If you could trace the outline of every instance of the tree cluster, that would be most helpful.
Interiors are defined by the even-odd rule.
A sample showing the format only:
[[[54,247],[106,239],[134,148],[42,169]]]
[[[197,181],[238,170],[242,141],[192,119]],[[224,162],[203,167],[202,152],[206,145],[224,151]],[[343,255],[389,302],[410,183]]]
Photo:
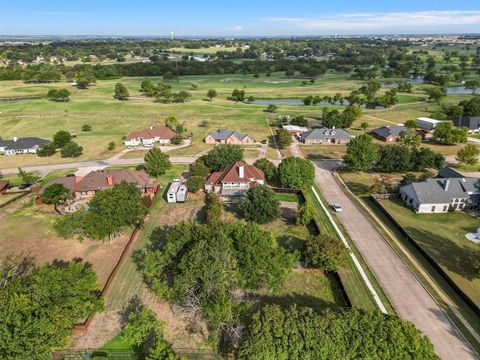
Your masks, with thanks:
[[[41,146],[37,151],[37,155],[40,157],[46,157],[53,156],[60,148],[60,153],[62,158],[69,157],[76,158],[81,156],[83,152],[83,147],[74,142],[72,136],[69,132],[64,130],[61,130],[56,132],[53,136],[52,141]]]
[[[66,102],[70,101],[71,92],[67,89],[50,89],[47,94],[47,96],[50,100],[58,102]]]

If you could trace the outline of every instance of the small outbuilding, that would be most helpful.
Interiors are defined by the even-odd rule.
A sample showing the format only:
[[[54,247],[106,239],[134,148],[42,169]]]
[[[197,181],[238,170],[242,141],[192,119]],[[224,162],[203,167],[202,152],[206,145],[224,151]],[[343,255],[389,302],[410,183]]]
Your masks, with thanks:
[[[188,196],[188,192],[186,184],[181,181],[183,180],[178,179],[174,179],[171,184],[170,187],[167,192],[167,202],[172,203],[179,203],[184,202],[186,201]]]
[[[430,130],[434,129],[438,124],[442,122],[442,121],[426,117],[418,117],[420,118],[416,118],[416,122],[419,128],[423,129]]]

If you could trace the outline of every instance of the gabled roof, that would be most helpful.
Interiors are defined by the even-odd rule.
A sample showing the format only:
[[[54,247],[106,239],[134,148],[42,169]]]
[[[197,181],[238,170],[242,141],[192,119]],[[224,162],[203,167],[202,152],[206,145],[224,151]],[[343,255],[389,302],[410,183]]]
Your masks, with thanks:
[[[318,140],[329,139],[348,140],[352,139],[352,135],[346,131],[342,129],[326,128],[315,128],[302,135],[302,140]]]
[[[289,124],[287,125],[283,125],[283,129],[287,130],[288,131],[303,132],[307,132],[308,130],[308,128],[295,125],[291,125]]]
[[[236,138],[241,141],[247,137],[253,140],[253,137],[248,134],[245,134],[227,129],[218,129],[218,130],[209,134],[212,137],[217,140],[226,140],[232,136]]]
[[[40,146],[50,142],[47,140],[36,137],[26,137],[24,138],[18,138],[16,141],[12,140],[1,140],[0,143],[0,147],[4,147],[6,151],[7,150],[17,150],[30,149],[34,147],[35,146]]]
[[[262,170],[259,169],[252,165],[250,165],[243,161],[239,161],[234,163],[229,166],[224,170],[220,172],[214,172],[207,178],[206,183],[208,185],[214,185],[219,184],[223,182],[242,182],[246,183],[252,181],[265,180],[265,176]],[[239,169],[242,165],[244,169],[244,176],[245,177],[241,178]]]
[[[402,189],[406,189],[410,188],[417,198],[419,203],[433,204],[440,203],[450,203],[452,198],[453,199],[469,198],[471,194],[480,194],[480,178],[448,178],[446,179],[427,179],[420,182],[416,182],[402,186]]]
[[[72,194],[76,191],[76,185],[81,181],[82,177],[72,176],[68,176],[70,177],[61,177],[54,179],[50,181],[44,186],[43,186],[39,192],[39,195],[43,193],[45,189],[52,185],[56,184],[60,184],[64,186],[65,188],[69,189]]]
[[[152,188],[156,186],[148,176],[144,170],[136,171],[125,169],[119,169],[117,170],[100,170],[91,172],[84,177],[76,186],[76,191],[78,192],[95,191],[110,188],[114,185],[125,181],[131,183],[136,183],[139,188]],[[111,175],[112,185],[108,185],[108,179]]]
[[[371,132],[378,136],[384,138],[386,138],[392,135],[396,137],[397,137],[401,134],[399,133],[405,132],[405,134],[408,130],[408,128],[402,125],[397,125],[399,126],[385,126],[371,130],[373,131]]]
[[[145,129],[137,131],[134,131],[127,136],[125,140],[128,141],[134,139],[151,139],[157,137],[161,139],[166,139],[170,140],[172,138],[177,135],[174,131],[167,127],[163,125],[156,125]]]
[[[465,176],[457,171],[448,166],[445,166],[439,171],[437,177],[442,178],[464,178]]]

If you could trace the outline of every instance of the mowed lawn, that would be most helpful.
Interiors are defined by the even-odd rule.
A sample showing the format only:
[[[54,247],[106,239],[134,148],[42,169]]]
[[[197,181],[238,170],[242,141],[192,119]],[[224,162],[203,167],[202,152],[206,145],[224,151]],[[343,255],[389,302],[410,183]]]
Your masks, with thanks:
[[[192,76],[180,77],[178,81],[171,82],[173,91],[188,90],[192,96],[185,104],[169,104],[155,103],[152,98],[145,97],[139,89],[143,77],[132,77],[115,80],[98,80],[97,84],[85,90],[76,89],[67,82],[62,82],[51,84],[25,84],[20,81],[0,81],[0,97],[44,97],[40,99],[16,102],[0,102],[0,122],[1,136],[7,140],[13,137],[38,136],[49,140],[57,130],[66,130],[77,135],[76,141],[84,148],[82,156],[76,160],[104,159],[110,157],[123,148],[122,142],[123,137],[132,131],[144,128],[155,123],[163,123],[167,116],[175,115],[186,124],[187,130],[193,134],[192,146],[178,150],[178,155],[194,155],[205,149],[204,138],[208,133],[219,128],[228,128],[253,135],[257,141],[265,140],[271,135],[268,123],[276,118],[279,114],[304,115],[313,118],[321,118],[322,106],[279,106],[278,112],[273,114],[265,112],[266,106],[233,102],[226,99],[234,89],[241,89],[255,98],[302,98],[308,95],[332,95],[338,92],[345,95],[361,86],[362,82],[348,79],[346,75],[328,73],[318,78],[314,84],[302,85],[303,77],[286,78],[283,73],[273,73],[269,78],[263,74],[258,78],[248,75],[239,74]],[[22,155],[14,157],[0,157],[0,169],[21,166],[70,162],[72,158],[62,158],[58,154],[51,157],[41,158],[34,155]],[[67,103],[56,103],[44,98],[50,88],[67,88],[72,92],[71,101]],[[113,99],[114,87],[117,82],[124,82],[130,93],[130,99],[124,102]],[[215,89],[219,95],[212,101],[205,100],[208,89]],[[415,102],[419,97],[415,94],[402,97],[402,102],[408,101]],[[393,112],[399,115],[410,106],[407,102]],[[92,126],[92,132],[81,132],[83,123]],[[117,145],[115,151],[108,151],[107,146],[113,140]],[[149,77],[154,83],[161,82],[162,77]],[[392,121],[378,118],[377,122],[384,125]],[[376,115],[377,111],[369,110],[368,114]],[[414,111],[415,115],[425,114],[421,111]],[[201,126],[204,120],[208,122],[208,126]],[[192,89],[192,83],[197,85],[197,89]],[[248,155],[254,155],[252,150]]]
[[[400,201],[382,200],[381,204],[409,234],[442,268],[451,278],[476,304],[480,306],[480,246],[466,239],[465,234],[477,231],[480,222],[468,214],[460,211],[442,214],[418,214],[405,207]]]

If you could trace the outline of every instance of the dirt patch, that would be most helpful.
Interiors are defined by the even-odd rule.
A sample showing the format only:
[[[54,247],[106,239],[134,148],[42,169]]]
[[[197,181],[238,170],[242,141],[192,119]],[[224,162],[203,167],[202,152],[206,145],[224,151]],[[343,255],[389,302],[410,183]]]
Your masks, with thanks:
[[[96,315],[93,319],[91,323],[88,331],[75,333],[72,343],[69,347],[71,349],[91,349],[100,347],[114,337],[121,330],[119,311],[106,311]]]

